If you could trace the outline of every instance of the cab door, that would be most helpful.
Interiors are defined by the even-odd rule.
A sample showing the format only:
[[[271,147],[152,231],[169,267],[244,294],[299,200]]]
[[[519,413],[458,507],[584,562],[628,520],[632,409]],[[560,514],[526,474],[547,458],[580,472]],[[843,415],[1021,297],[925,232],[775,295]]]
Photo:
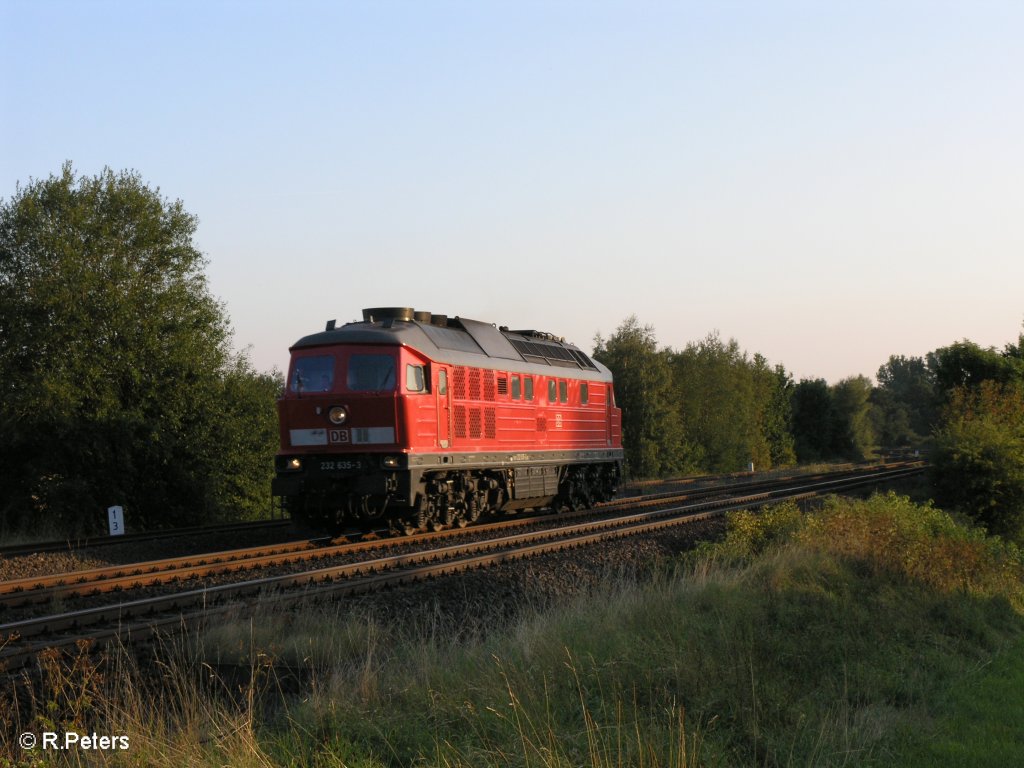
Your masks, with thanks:
[[[435,391],[437,395],[438,441],[439,448],[450,449],[451,433],[451,409],[449,380],[450,376],[450,368],[443,366],[436,366],[437,370],[435,385]]]

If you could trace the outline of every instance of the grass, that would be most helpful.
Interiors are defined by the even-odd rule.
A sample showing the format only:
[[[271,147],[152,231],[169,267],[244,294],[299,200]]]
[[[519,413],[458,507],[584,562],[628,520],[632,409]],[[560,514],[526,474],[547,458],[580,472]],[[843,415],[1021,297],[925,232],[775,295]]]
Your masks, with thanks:
[[[913,733],[907,734],[907,745],[897,753],[900,765],[915,767],[976,766],[980,768],[1003,768],[1024,763],[1024,739],[1020,726],[1024,719],[1024,642],[1020,642],[964,674],[961,684],[951,689],[948,695],[936,702],[931,738],[926,740]]]
[[[489,632],[426,606],[410,609],[400,621],[344,604],[236,618],[162,651],[158,665],[141,670],[127,654],[117,654],[93,675],[52,662],[47,692],[17,713],[22,722],[44,715],[55,725],[124,731],[133,738],[130,752],[89,755],[89,763],[118,765],[459,766],[826,766],[962,764],[967,755],[978,765],[1024,764],[1024,751],[1015,730],[1024,706],[1024,568],[1019,550],[970,530],[937,509],[891,495],[862,500],[834,500],[809,516],[790,506],[732,515],[727,536],[659,569],[652,579],[615,578],[598,594],[577,596],[555,607],[522,605],[516,618]],[[9,743],[0,742],[17,761],[28,759]],[[73,755],[59,755],[58,763],[75,764]]]
[[[58,541],[77,538],[73,536],[68,537],[66,531],[62,531],[58,524],[51,520],[46,520],[30,528],[7,529],[5,522],[0,522],[0,543],[6,546],[12,546],[37,543],[41,542]]]

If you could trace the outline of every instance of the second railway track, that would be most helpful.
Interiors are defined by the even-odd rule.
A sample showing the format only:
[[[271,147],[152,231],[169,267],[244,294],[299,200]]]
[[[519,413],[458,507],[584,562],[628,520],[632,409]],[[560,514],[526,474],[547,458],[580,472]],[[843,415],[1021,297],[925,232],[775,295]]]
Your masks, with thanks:
[[[286,529],[292,522],[287,519],[266,520],[237,522],[174,528],[164,530],[129,533],[112,536],[99,536],[83,537],[32,543],[0,546],[0,557],[10,558],[43,553],[73,551],[96,548],[103,548],[143,542],[157,541],[175,538],[204,537],[219,534],[229,534],[262,530]]]

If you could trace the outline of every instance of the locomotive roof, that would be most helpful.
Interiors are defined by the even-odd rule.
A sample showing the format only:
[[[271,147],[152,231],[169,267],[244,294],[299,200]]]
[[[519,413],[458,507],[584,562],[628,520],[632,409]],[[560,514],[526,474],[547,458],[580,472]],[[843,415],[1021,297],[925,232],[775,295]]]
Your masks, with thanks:
[[[553,375],[552,368],[567,369],[564,374],[577,378],[606,381],[611,380],[611,374],[605,366],[593,360],[576,346],[547,333],[529,330],[512,330],[465,318],[443,318],[442,323],[422,321],[411,317],[384,317],[349,323],[335,329],[330,322],[327,330],[303,337],[290,350],[343,344],[404,345],[421,352],[432,360],[460,365]]]

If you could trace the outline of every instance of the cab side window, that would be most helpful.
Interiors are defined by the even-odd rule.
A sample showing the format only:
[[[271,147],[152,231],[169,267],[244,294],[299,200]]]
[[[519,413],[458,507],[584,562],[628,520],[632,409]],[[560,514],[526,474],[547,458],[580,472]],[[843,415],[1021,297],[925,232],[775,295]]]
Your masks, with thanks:
[[[568,399],[568,394],[567,381],[563,380],[558,381],[559,393],[559,401],[562,403],[567,403]]]
[[[406,368],[406,389],[410,392],[423,392],[426,390],[424,373],[424,367],[419,365],[408,364]]]
[[[521,397],[521,381],[520,376],[514,374],[511,378],[511,396],[513,400],[519,400]]]

